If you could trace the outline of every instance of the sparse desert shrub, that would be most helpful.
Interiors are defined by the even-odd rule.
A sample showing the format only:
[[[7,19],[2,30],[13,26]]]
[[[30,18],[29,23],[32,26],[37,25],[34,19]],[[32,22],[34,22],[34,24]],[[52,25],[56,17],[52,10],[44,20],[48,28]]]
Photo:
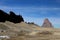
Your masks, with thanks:
[[[0,31],[1,29],[5,30],[10,29],[8,27],[2,24],[0,24]]]
[[[18,36],[24,36],[29,32],[22,30],[21,30],[18,34]]]
[[[48,35],[52,35],[53,33],[54,32],[47,31],[43,31],[38,33],[39,34]]]
[[[34,22],[28,22],[28,24],[34,24]]]

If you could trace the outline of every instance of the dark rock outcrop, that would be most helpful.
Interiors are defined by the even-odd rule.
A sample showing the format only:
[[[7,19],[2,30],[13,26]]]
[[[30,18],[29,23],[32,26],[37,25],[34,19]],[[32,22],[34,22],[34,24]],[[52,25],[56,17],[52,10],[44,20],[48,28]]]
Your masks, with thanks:
[[[10,21],[11,22],[15,23],[19,23],[23,21],[24,23],[24,20],[22,16],[20,15],[16,15],[14,12],[10,11],[10,14],[8,14],[2,10],[0,10],[0,22]]]
[[[10,15],[9,19],[10,17],[9,21],[11,22],[18,23],[22,21],[24,21],[21,15],[15,15],[15,13],[11,11],[10,12],[9,16]]]
[[[52,23],[46,18],[44,21],[43,25],[41,26],[44,27],[48,27],[53,28]]]
[[[0,11],[0,22],[5,22],[8,18],[9,15],[5,12],[1,10]]]

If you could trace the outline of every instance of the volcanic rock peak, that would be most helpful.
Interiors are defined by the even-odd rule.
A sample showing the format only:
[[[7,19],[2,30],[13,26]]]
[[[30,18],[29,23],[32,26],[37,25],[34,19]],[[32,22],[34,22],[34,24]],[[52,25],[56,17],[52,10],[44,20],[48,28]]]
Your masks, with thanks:
[[[44,21],[43,25],[41,26],[44,27],[52,27],[53,29],[52,23],[46,18]]]

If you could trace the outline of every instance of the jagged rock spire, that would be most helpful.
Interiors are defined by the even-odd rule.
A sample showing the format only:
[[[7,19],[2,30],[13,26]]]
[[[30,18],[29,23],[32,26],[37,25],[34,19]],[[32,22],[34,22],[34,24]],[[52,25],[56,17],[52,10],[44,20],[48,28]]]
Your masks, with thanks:
[[[51,22],[46,18],[44,21],[43,25],[41,26],[44,27],[49,27],[53,28],[53,26]]]

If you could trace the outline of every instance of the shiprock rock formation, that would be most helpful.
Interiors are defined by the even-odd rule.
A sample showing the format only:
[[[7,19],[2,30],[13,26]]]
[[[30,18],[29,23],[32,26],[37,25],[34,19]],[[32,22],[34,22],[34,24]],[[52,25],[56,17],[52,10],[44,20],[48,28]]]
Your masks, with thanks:
[[[10,14],[8,14],[2,10],[0,10],[0,22],[11,21],[9,22],[17,23],[24,22],[24,20],[22,16],[20,15],[16,15],[14,12],[10,11]]]
[[[44,22],[42,26],[43,27],[47,27],[50,28],[48,27],[53,28],[53,26],[51,22],[46,18],[44,21]]]

